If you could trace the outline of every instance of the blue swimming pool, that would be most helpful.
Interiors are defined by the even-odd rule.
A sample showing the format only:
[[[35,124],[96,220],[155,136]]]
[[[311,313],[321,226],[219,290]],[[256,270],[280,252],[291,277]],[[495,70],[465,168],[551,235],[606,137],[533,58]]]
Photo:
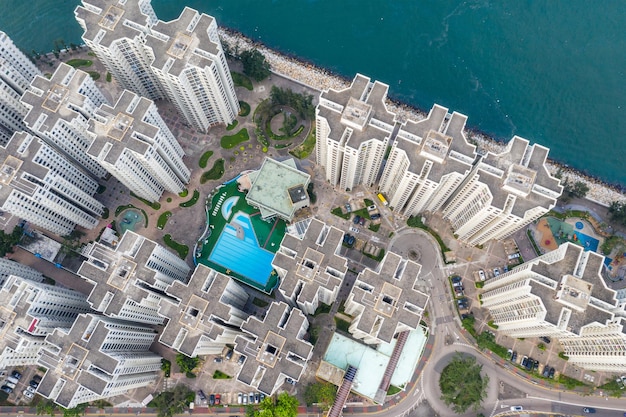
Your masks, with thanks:
[[[275,254],[259,247],[250,219],[246,214],[239,212],[234,217],[231,223],[225,226],[215,246],[208,259],[212,262],[216,263],[253,281],[263,288],[267,285],[272,269],[271,263]],[[238,237],[238,227],[240,231]]]
[[[574,234],[577,238],[578,242],[582,245],[585,250],[590,250],[596,253],[599,245],[599,240],[589,236],[580,232],[575,231]]]

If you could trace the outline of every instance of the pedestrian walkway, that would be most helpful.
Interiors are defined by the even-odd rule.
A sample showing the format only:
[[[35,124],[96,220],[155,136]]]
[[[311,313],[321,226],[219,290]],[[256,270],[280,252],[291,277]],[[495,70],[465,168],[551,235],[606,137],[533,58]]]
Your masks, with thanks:
[[[345,373],[343,382],[340,388],[338,389],[335,401],[328,414],[327,417],[338,417],[342,415],[342,411],[344,407],[353,384],[354,379],[356,375],[357,370],[358,369],[350,365]]]

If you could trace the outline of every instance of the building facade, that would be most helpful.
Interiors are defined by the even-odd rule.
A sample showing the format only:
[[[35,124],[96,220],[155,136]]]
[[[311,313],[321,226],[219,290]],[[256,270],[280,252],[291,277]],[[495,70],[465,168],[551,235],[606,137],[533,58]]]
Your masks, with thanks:
[[[5,369],[9,367],[31,365],[36,364],[42,348],[46,345],[45,337],[56,329],[69,330],[78,315],[91,311],[84,295],[72,290],[45,284],[15,275],[10,275],[0,290],[0,350],[0,368]]]
[[[385,104],[388,89],[388,85],[378,82],[372,82],[365,76],[357,74],[349,88],[339,91],[330,89],[322,92],[316,110],[316,141],[315,150],[317,163],[324,168],[327,182],[343,190],[351,190],[358,185],[373,186],[376,180],[388,145],[392,137],[396,123],[394,114],[388,111]]]
[[[43,349],[37,364],[48,369],[38,387],[37,392],[65,408],[73,408],[80,404],[125,394],[134,389],[148,386],[155,383],[161,374],[161,356],[148,350],[156,338],[156,331],[149,327],[140,324],[89,314],[80,314],[69,331],[56,330],[46,337],[47,344]]]
[[[152,101],[125,90],[113,107],[104,104],[95,111],[88,128],[93,140],[86,153],[133,192],[140,197],[150,201],[158,201],[165,190],[177,194],[183,191],[190,178],[190,171],[183,162],[184,151],[159,114],[156,107]]]
[[[87,300],[94,310],[113,318],[148,324],[163,324],[164,318],[159,313],[159,304],[167,287],[175,281],[188,282],[190,269],[186,262],[160,245],[132,231],[126,231],[114,249],[101,243],[92,243],[83,253],[87,260],[83,262],[77,274],[94,284]]]
[[[30,267],[31,266],[24,265],[16,261],[4,257],[0,259],[0,290],[4,284],[9,277],[13,275],[33,281],[38,282],[42,282],[44,278],[42,273]]]
[[[471,171],[476,155],[475,147],[467,142],[464,132],[467,117],[455,112],[450,115],[447,109],[435,104],[426,118],[418,122],[408,121],[400,128],[391,147],[378,188],[386,195],[391,209],[406,216],[410,216],[427,211],[434,212],[440,209]]]
[[[455,233],[460,241],[470,245],[481,245],[492,239],[503,239],[542,216],[554,207],[562,192],[560,181],[549,173],[546,164],[549,149],[536,144],[530,146],[527,140],[515,136],[507,145],[505,151],[499,154],[488,153],[480,159],[443,209],[444,218],[449,220]]]
[[[523,264],[508,272],[486,281],[481,305],[488,310],[499,331],[509,336],[520,338],[550,336],[558,339],[564,352],[569,358],[568,362],[591,370],[626,373],[626,331],[624,327],[625,312],[618,305],[615,291],[608,288],[601,274],[604,257],[572,243],[565,243],[555,250]]]
[[[22,97],[22,103],[27,107],[28,112],[24,120],[29,129],[34,133],[56,148],[66,156],[95,177],[100,178],[106,174],[106,170],[85,153],[94,139],[87,133],[88,121],[93,115],[98,106],[107,102],[104,96],[97,87],[89,74],[65,64],[61,63],[50,79],[40,76],[35,77],[31,84],[29,89]]]
[[[98,186],[96,181],[54,147],[50,146],[41,139],[25,132],[16,133],[5,147],[0,147],[0,185],[0,207],[5,212],[28,221],[44,229],[61,236],[70,234],[76,225],[92,230],[98,223],[98,217],[104,213],[104,206],[93,198]]]
[[[249,315],[243,311],[249,297],[248,293],[237,283],[231,278],[203,265],[198,265],[187,285],[179,281],[173,282],[166,290],[167,297],[163,297],[160,304],[160,314],[169,320],[159,339],[161,343],[190,357],[195,357],[201,355],[220,354],[228,344],[233,345],[236,337],[244,334],[240,328]]]
[[[28,88],[32,80],[41,73],[26,55],[14,45],[12,41],[4,32],[0,31],[0,145],[6,145],[13,133],[26,130],[23,120],[27,113],[27,109],[20,101],[21,97]]]

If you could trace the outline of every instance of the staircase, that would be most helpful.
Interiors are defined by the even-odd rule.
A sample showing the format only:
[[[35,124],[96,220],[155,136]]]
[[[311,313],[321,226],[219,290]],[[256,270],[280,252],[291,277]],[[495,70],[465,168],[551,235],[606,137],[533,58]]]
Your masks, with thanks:
[[[384,400],[391,383],[391,379],[393,375],[404,347],[409,335],[409,331],[403,331],[398,334],[397,340],[393,351],[378,389],[375,397],[375,401],[380,404],[384,403]]]
[[[326,417],[339,417],[342,415],[342,411],[353,384],[353,383],[357,370],[358,369],[350,365],[349,366],[344,376],[342,385],[338,389],[335,401],[329,411]]]

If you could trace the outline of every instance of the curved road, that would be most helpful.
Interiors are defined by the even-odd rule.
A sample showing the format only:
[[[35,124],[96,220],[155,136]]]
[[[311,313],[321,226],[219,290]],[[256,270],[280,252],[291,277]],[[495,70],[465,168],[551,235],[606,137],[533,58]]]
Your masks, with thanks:
[[[389,245],[390,249],[421,264],[422,268],[418,285],[430,295],[429,317],[431,325],[430,331],[434,342],[431,355],[428,359],[415,384],[411,385],[406,396],[395,405],[385,407],[375,415],[383,417],[407,416],[425,399],[439,416],[458,416],[439,399],[441,395],[438,384],[440,372],[456,352],[460,352],[473,355],[482,366],[484,372],[490,379],[487,397],[481,411],[485,416],[506,415],[519,415],[510,411],[510,406],[523,406],[525,410],[532,410],[569,415],[582,415],[582,407],[595,407],[599,412],[595,415],[623,417],[626,410],[626,401],[622,399],[608,398],[600,396],[582,396],[572,392],[566,392],[536,385],[515,373],[515,366],[490,353],[484,354],[467,341],[453,302],[437,242],[427,233],[421,230],[408,228],[399,230]],[[523,392],[520,399],[498,400],[501,384],[506,384]],[[464,416],[475,417],[477,412],[469,410]],[[417,411],[415,415],[423,415]]]

